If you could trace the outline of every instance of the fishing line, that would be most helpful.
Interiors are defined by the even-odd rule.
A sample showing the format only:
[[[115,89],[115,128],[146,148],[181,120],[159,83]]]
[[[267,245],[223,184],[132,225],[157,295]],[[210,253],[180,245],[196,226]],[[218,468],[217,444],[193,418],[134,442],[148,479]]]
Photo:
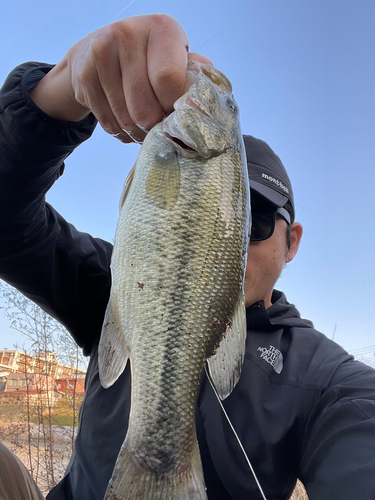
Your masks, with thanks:
[[[191,52],[195,52],[198,50],[204,45],[214,39],[218,37],[220,37],[222,42],[226,43],[228,39],[224,33],[218,33],[207,40],[200,45]]]
[[[263,491],[259,481],[249,459],[243,446],[233,426],[227,413],[226,412],[224,407],[213,383],[210,375],[207,369],[207,364],[206,362],[204,367],[206,375],[210,383],[216,397],[227,420],[233,433],[237,440],[243,454],[246,460],[254,478],[257,485],[262,496],[264,500],[268,500],[267,499]]]

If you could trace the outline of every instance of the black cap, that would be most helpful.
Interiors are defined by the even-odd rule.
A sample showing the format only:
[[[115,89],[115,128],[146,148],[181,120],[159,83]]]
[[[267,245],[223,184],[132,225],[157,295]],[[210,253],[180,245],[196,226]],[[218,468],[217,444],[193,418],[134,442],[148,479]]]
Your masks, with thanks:
[[[280,159],[267,144],[266,142],[249,135],[243,135],[247,160],[247,164],[251,190],[255,191],[279,208],[283,207],[287,210],[291,217],[291,222],[294,222],[295,216],[293,192],[290,180],[286,171]]]

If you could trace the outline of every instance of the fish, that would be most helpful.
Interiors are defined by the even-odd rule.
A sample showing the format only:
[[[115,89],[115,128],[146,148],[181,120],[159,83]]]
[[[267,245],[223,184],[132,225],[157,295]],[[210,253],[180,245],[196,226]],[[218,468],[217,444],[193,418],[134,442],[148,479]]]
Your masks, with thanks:
[[[206,500],[207,496],[195,428],[195,408],[200,380],[206,361],[210,376],[221,399],[225,399],[231,392],[239,379],[245,350],[246,332],[246,318],[243,286],[250,229],[250,197],[246,161],[237,105],[233,97],[231,83],[225,75],[210,65],[189,61],[187,80],[192,82],[186,93],[175,102],[173,112],[147,134],[135,163],[124,184],[111,264],[112,285],[99,345],[99,375],[102,386],[108,388],[114,384],[130,359],[132,383],[130,415],[128,429],[105,494],[105,500]]]

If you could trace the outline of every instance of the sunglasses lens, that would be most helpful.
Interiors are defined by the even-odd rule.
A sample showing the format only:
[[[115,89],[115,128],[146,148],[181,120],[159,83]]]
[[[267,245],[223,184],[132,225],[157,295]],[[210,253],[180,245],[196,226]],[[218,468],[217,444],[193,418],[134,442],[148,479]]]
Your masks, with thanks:
[[[269,238],[273,234],[275,222],[275,212],[268,212],[262,213],[252,212],[252,223],[250,241],[261,241]]]

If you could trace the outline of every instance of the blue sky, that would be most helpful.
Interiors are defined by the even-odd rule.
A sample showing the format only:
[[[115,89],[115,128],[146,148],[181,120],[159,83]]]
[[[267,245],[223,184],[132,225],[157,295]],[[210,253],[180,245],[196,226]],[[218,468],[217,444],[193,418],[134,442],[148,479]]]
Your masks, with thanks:
[[[292,180],[295,197],[297,218],[304,226],[304,235],[298,255],[285,269],[277,285],[298,308],[302,316],[311,319],[317,328],[336,341],[351,352],[373,345],[375,353],[375,323],[373,309],[375,266],[373,191],[375,184],[375,68],[374,64],[375,32],[374,28],[375,4],[372,0],[233,0],[191,0],[187,2],[172,0],[114,0],[107,2],[96,0],[68,0],[61,2],[19,0],[2,3],[0,21],[0,81],[16,65],[28,60],[57,63],[73,43],[98,27],[128,16],[158,12],[167,13],[177,18],[188,34],[191,49],[203,53],[231,80],[240,109],[243,132],[264,139],[281,158]],[[138,146],[121,144],[98,128],[91,139],[80,147],[67,161],[65,174],[50,191],[47,199],[77,228],[108,240],[113,240],[117,218],[117,206],[123,182],[137,155]],[[12,346],[20,338],[7,327],[8,323],[0,310],[0,348]]]

